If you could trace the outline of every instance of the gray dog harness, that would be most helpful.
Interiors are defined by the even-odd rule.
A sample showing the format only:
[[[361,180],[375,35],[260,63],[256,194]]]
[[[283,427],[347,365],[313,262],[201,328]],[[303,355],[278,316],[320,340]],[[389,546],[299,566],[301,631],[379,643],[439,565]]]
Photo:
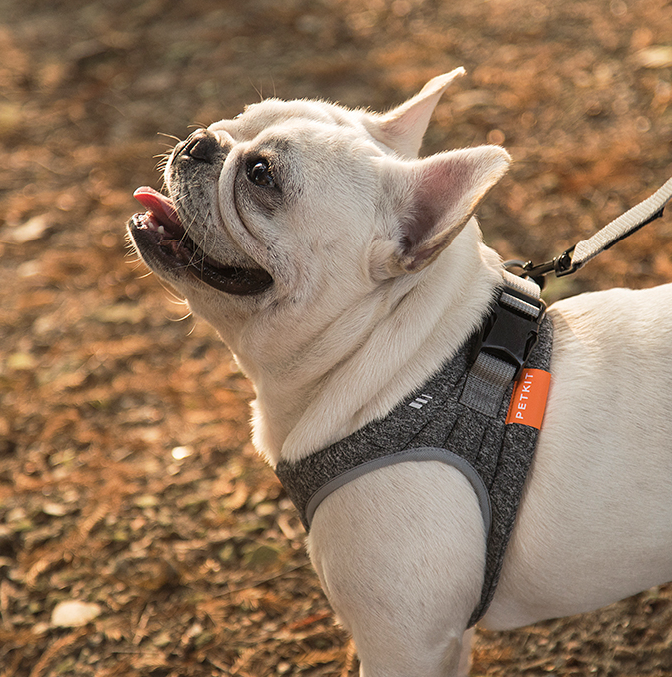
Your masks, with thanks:
[[[536,427],[516,421],[517,414],[524,422],[529,393],[535,378],[542,378],[549,368],[552,343],[551,320],[544,317],[545,306],[539,298],[539,288],[532,283],[505,272],[505,285],[480,331],[469,339],[451,359],[420,388],[395,407],[385,418],[371,422],[345,438],[296,462],[281,461],[274,470],[296,507],[307,530],[321,501],[346,483],[379,468],[403,462],[439,461],[459,469],[469,480],[479,500],[487,536],[486,567],[481,599],[470,620],[469,626],[475,624],[485,613],[493,597],[538,435],[539,420]],[[514,385],[520,396],[515,405]]]

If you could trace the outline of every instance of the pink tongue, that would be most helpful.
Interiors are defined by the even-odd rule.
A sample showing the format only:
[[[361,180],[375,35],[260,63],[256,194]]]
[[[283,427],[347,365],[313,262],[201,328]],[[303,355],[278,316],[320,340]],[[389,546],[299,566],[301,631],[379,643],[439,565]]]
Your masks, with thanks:
[[[159,222],[164,226],[177,225],[181,225],[177,213],[171,200],[150,187],[145,186],[137,189],[133,195],[147,210],[151,211]]]

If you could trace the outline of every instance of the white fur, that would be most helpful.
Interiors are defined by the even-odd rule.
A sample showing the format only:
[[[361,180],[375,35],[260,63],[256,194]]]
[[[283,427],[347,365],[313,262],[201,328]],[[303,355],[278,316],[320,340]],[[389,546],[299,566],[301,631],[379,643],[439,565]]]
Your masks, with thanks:
[[[214,324],[255,386],[254,442],[270,462],[299,458],[346,435],[388,410],[432,373],[477,327],[502,276],[499,256],[483,244],[472,211],[505,170],[509,156],[492,146],[414,160],[433,107],[459,70],[432,81],[413,99],[382,117],[315,101],[283,102],[272,100],[252,106],[241,117],[209,127],[229,150],[219,178],[213,225],[190,224],[189,234],[222,263],[232,250],[272,273],[275,288],[261,297],[232,297],[189,279],[167,278],[186,295],[194,311]],[[498,590],[482,626],[503,629],[593,609],[672,578],[672,378],[669,338],[672,334],[672,285],[644,291],[616,290],[578,296],[550,307],[555,330],[551,388],[546,415]],[[444,677],[467,673],[468,637],[461,648],[466,622],[479,599],[484,567],[484,535],[481,515],[473,489],[457,470],[435,463],[397,465],[360,477],[328,497],[318,509],[308,541],[309,553],[333,607],[356,641],[364,677]],[[236,190],[242,157],[279,139],[289,140],[283,207],[271,212],[256,209],[254,188],[243,200]],[[169,163],[165,179],[172,193],[174,180]]]

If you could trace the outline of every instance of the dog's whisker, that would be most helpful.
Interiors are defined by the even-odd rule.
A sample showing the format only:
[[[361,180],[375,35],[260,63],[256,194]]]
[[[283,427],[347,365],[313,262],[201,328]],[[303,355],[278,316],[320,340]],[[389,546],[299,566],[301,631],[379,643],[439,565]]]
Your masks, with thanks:
[[[171,302],[182,303],[186,303],[186,300],[182,299],[178,296],[175,293],[170,287],[165,284],[163,280],[160,280],[161,285],[163,288],[171,298],[170,299]],[[168,319],[178,321],[174,318],[170,318]]]
[[[179,296],[174,290],[168,288],[169,293],[171,298],[170,297],[170,302],[175,305],[185,307],[187,311],[185,318],[192,314],[192,312],[189,308],[188,303],[184,298]]]
[[[250,78],[249,82],[251,86],[254,90],[259,98],[260,103],[261,101],[262,103],[264,99],[263,94],[263,85],[260,85],[259,89],[256,85],[255,85],[251,79]]]
[[[163,136],[167,138],[169,138],[173,140],[177,143],[181,142],[181,139],[175,135],[161,132],[157,132],[157,135]]]

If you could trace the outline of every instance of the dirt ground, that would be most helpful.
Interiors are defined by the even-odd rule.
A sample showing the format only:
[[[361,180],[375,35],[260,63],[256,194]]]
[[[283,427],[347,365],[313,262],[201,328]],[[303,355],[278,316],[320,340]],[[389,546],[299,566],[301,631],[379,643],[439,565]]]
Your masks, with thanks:
[[[487,241],[508,258],[547,260],[651,193],[672,175],[672,5],[669,0],[496,0],[453,3],[446,0],[194,0],[184,3],[167,0],[0,0],[0,676],[5,677],[91,676],[169,677],[297,675],[346,677],[357,673],[357,660],[348,637],[336,624],[303,550],[303,534],[292,507],[248,441],[247,404],[253,392],[209,327],[187,316],[186,307],[128,252],[123,224],[138,209],[131,192],[140,185],[162,186],[156,158],[193,128],[234,114],[261,97],[320,97],[382,110],[416,92],[430,77],[463,65],[469,73],[441,101],[426,140],[425,153],[489,142],[504,144],[514,156],[515,166],[478,211]],[[478,633],[473,676],[672,676],[672,586],[650,590],[599,612],[504,633]],[[672,218],[669,214],[592,262],[573,279],[549,285],[548,298],[617,285],[644,287],[672,280]]]

